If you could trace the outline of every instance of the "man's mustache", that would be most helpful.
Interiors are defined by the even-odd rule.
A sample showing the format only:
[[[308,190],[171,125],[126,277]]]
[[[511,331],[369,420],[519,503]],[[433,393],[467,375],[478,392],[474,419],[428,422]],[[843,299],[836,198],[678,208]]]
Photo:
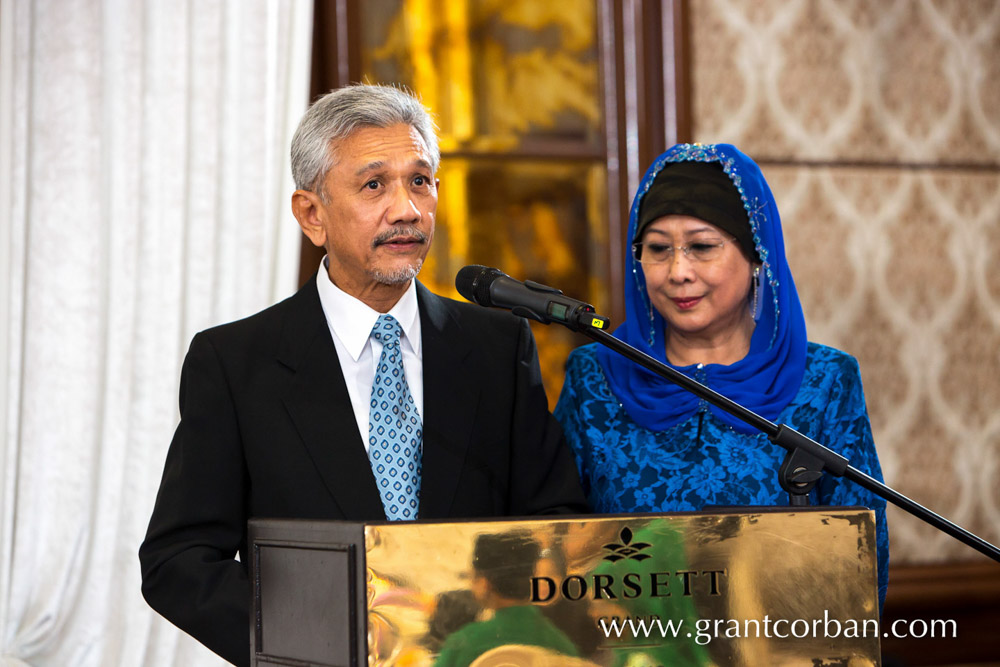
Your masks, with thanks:
[[[372,245],[373,248],[391,241],[398,238],[404,238],[421,243],[427,242],[427,234],[415,227],[411,226],[401,226],[395,227],[380,234],[373,240]]]

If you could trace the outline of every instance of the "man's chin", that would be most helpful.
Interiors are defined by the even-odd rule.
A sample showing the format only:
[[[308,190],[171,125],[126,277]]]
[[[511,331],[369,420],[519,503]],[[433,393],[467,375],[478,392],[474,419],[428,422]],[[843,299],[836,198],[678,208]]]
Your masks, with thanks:
[[[405,284],[416,277],[422,266],[422,261],[416,263],[393,268],[377,268],[372,270],[370,275],[375,282],[385,285],[394,286]]]

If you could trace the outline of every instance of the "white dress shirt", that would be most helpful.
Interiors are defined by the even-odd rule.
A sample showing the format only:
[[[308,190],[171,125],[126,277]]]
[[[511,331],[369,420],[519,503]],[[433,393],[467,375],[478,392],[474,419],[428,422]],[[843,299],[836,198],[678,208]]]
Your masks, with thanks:
[[[320,300],[334,343],[357,423],[366,451],[369,446],[368,434],[369,430],[370,401],[376,368],[383,345],[369,336],[381,313],[337,287],[330,279],[327,270],[327,257],[323,258],[317,276],[317,286]],[[409,287],[389,312],[400,324],[402,329],[401,345],[405,378],[422,422],[423,402],[421,331],[415,280],[411,280]]]

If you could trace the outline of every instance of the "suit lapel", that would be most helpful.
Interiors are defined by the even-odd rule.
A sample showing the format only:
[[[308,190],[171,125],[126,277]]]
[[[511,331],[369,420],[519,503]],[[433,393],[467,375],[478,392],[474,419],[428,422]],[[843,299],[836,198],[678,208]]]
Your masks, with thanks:
[[[468,337],[471,333],[463,330],[451,311],[447,301],[433,294],[418,283],[417,292],[420,309],[423,356],[424,413],[423,418],[423,460],[420,507],[419,514],[421,518],[437,518],[450,516],[460,475],[471,440],[475,413],[480,391],[479,382],[466,371],[463,361],[472,349]]]
[[[384,512],[364,445],[360,435],[335,348],[319,299],[313,277],[297,294],[284,324],[278,357],[280,362],[296,372],[283,401],[287,410],[325,484],[347,520],[384,520]]]

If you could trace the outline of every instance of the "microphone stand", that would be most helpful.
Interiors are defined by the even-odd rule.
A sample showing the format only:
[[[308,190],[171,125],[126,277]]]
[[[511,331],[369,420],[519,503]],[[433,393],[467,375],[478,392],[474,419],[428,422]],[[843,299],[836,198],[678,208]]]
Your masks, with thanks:
[[[849,465],[848,459],[786,425],[778,425],[620,340],[600,328],[592,327],[584,317],[562,323],[590,338],[725,411],[766,434],[770,440],[788,451],[779,469],[779,483],[788,492],[791,506],[808,506],[808,494],[826,471],[838,477],[844,477],[861,486],[996,561],[1000,563],[1000,549],[894,490],[863,472]]]

